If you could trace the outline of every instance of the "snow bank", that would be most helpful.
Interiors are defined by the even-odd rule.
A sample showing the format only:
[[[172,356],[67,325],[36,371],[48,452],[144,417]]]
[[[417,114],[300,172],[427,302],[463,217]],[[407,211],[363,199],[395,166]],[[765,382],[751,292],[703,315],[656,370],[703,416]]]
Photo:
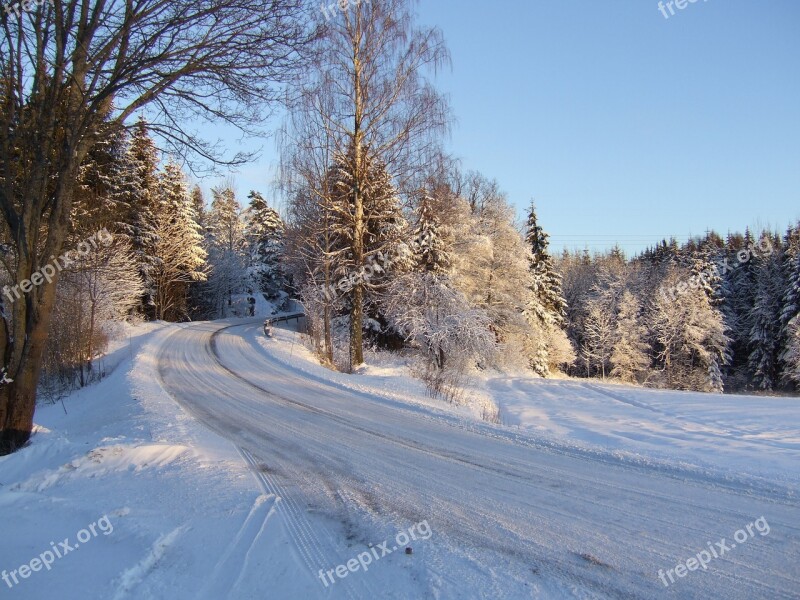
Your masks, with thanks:
[[[0,546],[0,572],[8,582],[0,579],[0,597],[32,600],[57,596],[67,599],[188,598],[257,597],[266,589],[281,590],[274,573],[292,574],[296,566],[279,518],[269,507],[277,499],[264,496],[235,446],[198,425],[160,388],[155,357],[160,342],[180,325],[149,324],[130,329],[104,362],[116,367],[103,382],[72,394],[61,404],[39,407],[36,416],[37,426],[29,446],[13,455],[0,458],[0,512],[3,516]],[[111,528],[109,533],[98,530],[98,522],[105,517]],[[212,581],[223,582],[223,589],[212,585]],[[59,549],[62,557],[49,560]]]

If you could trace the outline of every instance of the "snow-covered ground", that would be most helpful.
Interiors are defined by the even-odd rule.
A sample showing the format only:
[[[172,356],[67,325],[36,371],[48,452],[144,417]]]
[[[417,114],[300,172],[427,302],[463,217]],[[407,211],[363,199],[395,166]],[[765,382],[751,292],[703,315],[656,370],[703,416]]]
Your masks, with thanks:
[[[570,444],[598,452],[607,452],[637,460],[645,460],[688,469],[715,470],[732,477],[747,475],[783,482],[796,487],[800,479],[800,398],[709,394],[645,389],[621,385],[602,384],[592,381],[542,380],[524,377],[486,377],[484,387],[501,408],[501,422],[560,444]]]
[[[188,325],[150,325],[137,328],[106,360],[114,369],[107,379],[64,400],[37,412],[38,429],[29,447],[0,461],[0,571],[17,572],[11,586],[0,580],[0,598],[222,598],[672,598],[800,598],[800,500],[800,413],[797,399],[661,392],[584,382],[489,375],[476,382],[469,407],[453,407],[429,398],[401,361],[379,358],[354,377],[321,368],[294,332],[276,329],[274,339],[265,339],[256,320]],[[703,568],[662,586],[658,570],[669,570],[763,516],[770,526]],[[502,426],[479,421],[480,408],[493,400],[501,407]],[[49,559],[63,543],[74,549],[61,558]]]
[[[190,418],[160,387],[154,357],[164,338],[180,326],[144,325],[135,329],[105,360],[113,373],[99,384],[70,395],[62,404],[39,407],[36,416],[37,429],[28,448],[0,460],[0,568],[7,581],[0,580],[0,598],[39,599],[58,597],[67,599],[192,598],[256,597],[256,590],[280,590],[277,583],[283,570],[293,567],[287,552],[289,541],[275,515],[276,498],[262,493],[252,472],[236,447]],[[262,535],[269,522],[270,535]],[[257,557],[249,552],[257,544]]]

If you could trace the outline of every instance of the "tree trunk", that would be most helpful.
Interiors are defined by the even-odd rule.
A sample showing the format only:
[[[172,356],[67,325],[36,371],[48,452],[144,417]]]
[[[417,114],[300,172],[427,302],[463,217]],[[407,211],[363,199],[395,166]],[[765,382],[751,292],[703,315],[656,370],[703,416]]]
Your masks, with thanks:
[[[32,430],[37,388],[41,367],[41,362],[47,338],[51,313],[55,300],[55,282],[42,289],[42,300],[39,308],[27,324],[20,324],[19,338],[27,338],[20,362],[12,376],[13,380],[10,384],[0,387],[0,457],[13,452],[21,447],[29,440]]]
[[[50,320],[56,297],[56,291],[61,262],[52,277],[52,281],[33,286],[27,294],[13,302],[10,307],[4,303],[5,321],[10,317],[11,327],[4,322],[2,328],[3,337],[0,341],[0,352],[13,382],[0,388],[0,456],[14,452],[28,441],[32,430],[37,388]],[[17,282],[29,281],[47,262],[60,260],[49,258],[61,254],[68,230],[74,188],[79,164],[86,152],[82,149],[68,154],[68,163],[64,166],[53,193],[56,199],[53,210],[47,220],[47,231],[43,249],[36,246],[43,240],[31,232],[22,219],[16,221],[12,233],[18,254],[16,273]],[[50,166],[43,161],[35,165],[30,184],[24,192],[28,195],[21,200],[22,207],[40,206],[49,193],[46,183]]]
[[[330,364],[333,365],[333,351],[331,331],[331,310],[330,301],[328,300],[327,291],[331,289],[330,265],[328,259],[325,259],[324,268],[324,288],[326,291],[323,307],[323,317],[324,355]],[[327,241],[327,232],[326,239]]]
[[[357,10],[356,18],[359,22],[358,33],[355,38],[353,47],[354,85],[354,120],[353,137],[354,147],[353,184],[353,245],[352,249],[354,268],[356,272],[364,267],[364,244],[365,222],[362,189],[363,138],[364,134],[362,130],[363,112],[363,93],[361,80],[360,37],[360,24],[361,12]],[[363,364],[363,345],[362,332],[363,310],[363,281],[360,277],[353,287],[351,297],[350,332],[350,367],[351,371]]]
[[[91,304],[90,321],[88,341],[88,350],[87,365],[89,373],[89,377],[91,377],[93,358],[93,353],[94,349],[93,344],[93,339],[95,327],[97,299],[92,299]]]
[[[363,287],[361,282],[358,282],[353,288],[351,296],[352,305],[350,319],[350,367],[351,371],[364,363],[363,354],[362,321],[363,319]]]

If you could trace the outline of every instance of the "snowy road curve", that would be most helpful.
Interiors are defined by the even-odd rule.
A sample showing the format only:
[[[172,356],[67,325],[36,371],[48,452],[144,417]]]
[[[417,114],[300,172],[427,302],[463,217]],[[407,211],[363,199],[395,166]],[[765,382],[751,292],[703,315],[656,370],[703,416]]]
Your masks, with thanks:
[[[269,492],[280,496],[283,519],[291,536],[299,572],[310,581],[318,577],[318,569],[330,569],[414,523],[427,520],[432,530],[431,539],[414,541],[414,555],[392,554],[366,572],[355,572],[327,587],[317,579],[318,597],[477,598],[800,598],[800,503],[794,491],[765,484],[748,485],[648,467],[542,446],[534,437],[442,412],[427,411],[301,373],[258,343],[260,320],[235,324],[205,323],[186,326],[165,341],[157,357],[162,384],[187,411],[240,447]],[[736,532],[763,515],[770,526],[769,535],[756,535],[666,588],[658,577],[659,569],[669,570],[725,537],[729,546]]]

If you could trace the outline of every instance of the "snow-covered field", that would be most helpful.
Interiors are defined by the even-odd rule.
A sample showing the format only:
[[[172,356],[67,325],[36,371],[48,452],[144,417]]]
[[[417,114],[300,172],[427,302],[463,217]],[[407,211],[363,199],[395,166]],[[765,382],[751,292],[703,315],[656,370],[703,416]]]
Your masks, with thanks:
[[[800,403],[797,399],[710,395],[653,391],[594,383],[492,375],[476,381],[471,407],[452,407],[431,399],[400,361],[382,360],[355,376],[333,373],[319,366],[294,332],[277,329],[275,339],[264,339],[257,322],[247,320],[193,325],[151,325],[138,328],[106,360],[115,369],[107,379],[64,400],[37,412],[38,429],[29,448],[0,460],[0,569],[12,585],[0,580],[0,598],[219,598],[702,598],[800,598],[800,498]],[[768,526],[728,553],[664,586],[658,574],[673,568],[763,516]],[[502,426],[483,422],[475,416],[490,398],[501,407]]]
[[[504,424],[530,432],[559,444],[570,444],[596,451],[690,469],[719,471],[732,478],[746,475],[777,481],[796,487],[800,482],[800,398],[710,394],[660,390],[651,390],[621,385],[604,385],[594,382],[532,379],[528,377],[491,377],[484,383],[491,396],[501,407],[501,420]]]

